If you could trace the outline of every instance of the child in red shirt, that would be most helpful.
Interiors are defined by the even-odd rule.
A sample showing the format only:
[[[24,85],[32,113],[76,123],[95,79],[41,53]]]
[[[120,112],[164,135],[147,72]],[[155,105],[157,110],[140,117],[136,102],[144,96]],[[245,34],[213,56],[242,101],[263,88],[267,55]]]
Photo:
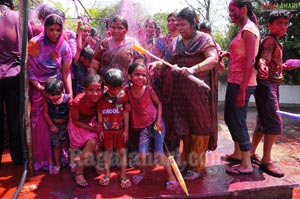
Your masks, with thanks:
[[[128,72],[130,83],[129,87],[126,89],[131,107],[131,124],[133,128],[139,130],[139,147],[140,173],[133,176],[133,180],[135,184],[139,183],[143,180],[146,173],[146,156],[149,151],[149,146],[151,141],[154,140],[155,158],[160,161],[160,164],[164,166],[166,170],[168,178],[166,185],[167,191],[174,191],[178,188],[178,183],[172,171],[171,167],[165,154],[163,149],[163,145],[165,132],[164,124],[162,118],[162,106],[160,101],[155,91],[151,87],[146,85],[147,83],[147,73],[146,66],[141,63],[133,63],[128,67]]]
[[[120,157],[121,169],[121,182],[120,184],[122,188],[127,188],[131,187],[131,181],[127,178],[126,173],[127,160],[126,149],[126,143],[128,139],[128,133],[129,113],[125,107],[128,102],[127,96],[122,87],[123,83],[123,75],[121,70],[112,68],[107,71],[104,76],[105,81],[107,89],[100,100],[99,100],[97,109],[98,113],[98,119],[99,125],[103,128],[99,136],[101,141],[103,141],[105,150],[105,176],[100,179],[99,182],[100,185],[105,186],[109,185],[110,181],[110,174],[111,158],[113,149],[117,150]]]

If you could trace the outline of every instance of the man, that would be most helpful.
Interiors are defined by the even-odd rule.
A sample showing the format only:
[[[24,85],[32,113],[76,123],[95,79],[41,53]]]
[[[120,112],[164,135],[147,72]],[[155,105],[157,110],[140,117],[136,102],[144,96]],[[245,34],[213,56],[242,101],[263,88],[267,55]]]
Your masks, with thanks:
[[[0,0],[0,27],[2,27],[0,31],[0,98],[0,161],[1,159],[3,150],[4,133],[4,129],[5,115],[6,117],[8,130],[10,151],[13,165],[18,165],[22,164],[22,151],[20,127],[20,116],[19,112],[20,98],[20,79],[19,75],[20,71],[20,30],[19,17],[17,12],[12,10],[13,6],[13,0]],[[31,36],[31,31],[29,27],[29,39]]]

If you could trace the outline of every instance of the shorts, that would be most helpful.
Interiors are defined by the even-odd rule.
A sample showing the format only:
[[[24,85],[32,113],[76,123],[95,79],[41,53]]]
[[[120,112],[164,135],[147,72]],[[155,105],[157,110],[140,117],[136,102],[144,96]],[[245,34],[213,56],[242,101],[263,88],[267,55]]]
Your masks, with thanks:
[[[246,95],[245,104],[244,106],[240,108],[236,106],[236,100],[240,86],[236,84],[230,83],[229,82],[226,91],[225,101],[224,114],[224,119],[234,141],[239,143],[240,150],[243,151],[250,151],[252,148],[246,122],[248,107],[249,100],[250,96],[254,93],[255,89],[255,86],[248,86],[246,91]]]
[[[163,123],[163,128],[159,134],[154,128],[155,123],[152,123],[152,124],[144,128],[139,129],[140,133],[139,142],[139,153],[147,153],[149,152],[149,148],[151,141],[154,141],[154,150],[155,152],[160,154],[164,154],[163,143],[164,142],[165,128],[164,124]]]
[[[281,115],[276,112],[279,108],[279,85],[268,81],[263,80],[259,80],[256,89],[254,93],[256,104],[258,116],[257,119],[257,123],[256,127],[255,132],[260,132],[266,134],[275,135],[279,135],[283,134],[283,125]]]
[[[56,146],[58,145],[62,145],[64,142],[68,141],[68,135],[67,128],[67,124],[55,124],[55,126],[60,130],[57,133],[51,132],[51,145]]]
[[[112,150],[114,149],[118,151],[122,150],[122,149],[126,148],[126,143],[123,141],[122,136],[123,131],[114,131],[116,132],[108,131],[104,131],[103,136],[104,134],[104,142],[103,140],[105,150]]]

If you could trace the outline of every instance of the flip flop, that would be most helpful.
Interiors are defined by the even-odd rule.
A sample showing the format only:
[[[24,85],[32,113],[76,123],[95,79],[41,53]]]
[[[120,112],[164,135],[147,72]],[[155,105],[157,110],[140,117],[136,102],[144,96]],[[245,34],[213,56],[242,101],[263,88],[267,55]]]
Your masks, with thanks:
[[[232,163],[241,163],[241,160],[230,156],[228,155],[224,155],[226,156],[221,156],[221,160]]]
[[[284,177],[284,174],[280,168],[275,164],[271,162],[270,163],[262,164],[262,162],[259,166],[260,169],[266,173],[272,176],[282,178],[280,177]]]
[[[226,173],[240,175],[250,175],[254,172],[252,171],[247,172],[241,171],[238,169],[234,167],[228,167],[224,170],[226,170]]]
[[[133,183],[137,185],[138,184],[142,181],[143,181],[144,177],[144,175],[142,174],[138,174],[136,175],[135,175],[132,177]]]
[[[258,154],[255,154],[251,155],[250,159],[251,157],[251,163],[256,165],[260,165],[261,163],[261,159]]]

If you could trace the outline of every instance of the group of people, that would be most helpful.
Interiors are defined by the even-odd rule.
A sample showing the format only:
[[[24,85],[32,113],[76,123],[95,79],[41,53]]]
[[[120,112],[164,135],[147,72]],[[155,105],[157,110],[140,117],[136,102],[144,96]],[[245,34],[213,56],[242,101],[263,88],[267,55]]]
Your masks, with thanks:
[[[261,44],[257,21],[250,0],[232,0],[229,5],[229,14],[231,21],[239,26],[239,31],[230,45],[230,52],[222,51],[210,34],[212,29],[207,22],[199,24],[196,12],[189,8],[185,8],[176,13],[170,13],[167,18],[168,35],[159,37],[154,33],[157,25],[153,20],[146,20],[145,25],[145,36],[142,41],[127,36],[128,21],[123,16],[114,16],[109,20],[107,37],[96,44],[89,36],[90,26],[80,21],[77,28],[77,36],[64,28],[64,15],[60,12],[43,8],[43,27],[29,25],[28,62],[28,72],[30,83],[32,144],[34,166],[34,170],[45,169],[51,174],[59,173],[62,165],[69,164],[74,175],[74,182],[81,187],[89,186],[84,174],[85,167],[93,165],[99,173],[104,168],[104,174],[99,181],[99,185],[107,187],[110,183],[111,156],[116,150],[120,161],[120,187],[128,188],[143,181],[147,172],[147,155],[153,151],[155,163],[164,166],[167,176],[166,189],[170,191],[177,189],[178,183],[168,161],[167,155],[174,155],[186,180],[193,180],[205,175],[206,151],[216,149],[218,132],[217,115],[218,72],[223,72],[225,68],[222,58],[229,57],[227,86],[224,113],[225,121],[234,142],[234,153],[222,158],[227,161],[238,163],[225,169],[227,173],[248,175],[253,172],[252,163],[256,163],[264,171],[276,177],[284,176],[283,172],[271,161],[271,149],[277,135],[282,134],[282,119],[276,112],[279,108],[279,85],[282,78],[282,70],[292,68],[282,62],[282,46],[278,40],[286,32],[290,15],[287,11],[277,10],[271,13],[268,24],[270,35],[264,38]],[[11,139],[11,151],[14,164],[21,164],[20,141],[16,142],[20,136],[18,127],[15,122],[11,123],[12,118],[18,115],[16,99],[21,97],[13,97],[11,92],[19,96],[19,65],[15,62],[18,55],[11,52],[20,52],[16,45],[2,45],[16,48],[2,50],[0,56],[1,67],[0,78],[1,99],[0,104],[1,128],[3,127],[4,108],[5,104]],[[248,100],[254,94],[258,110],[257,125],[251,144],[246,123]],[[141,171],[130,179],[125,175],[130,153],[138,153],[137,165]],[[12,14],[17,23],[16,12],[9,9],[13,2],[6,0],[0,6],[1,15],[8,17]],[[255,151],[264,134],[264,156],[259,158]],[[133,49],[132,45],[140,45],[157,57],[157,59]],[[189,78],[191,75],[204,81],[210,88],[200,86]],[[99,168],[97,157],[102,151],[104,155],[104,166]],[[17,44],[19,36],[15,35],[8,42]],[[69,148],[69,160],[61,154]],[[0,22],[7,26],[10,21],[1,18]],[[183,144],[183,153],[179,154],[180,140]],[[3,29],[0,35],[13,35]],[[10,50],[10,61],[4,58]],[[35,30],[36,34],[33,38],[31,30]],[[256,55],[259,59],[256,65]],[[1,129],[1,143],[3,133]]]
[[[282,135],[283,129],[281,116],[276,112],[279,108],[279,86],[283,76],[283,70],[288,70],[293,69],[288,63],[284,64],[282,58],[282,46],[278,40],[286,33],[288,27],[290,16],[290,12],[283,10],[275,10],[270,13],[268,23],[269,34],[261,40],[256,17],[252,9],[251,1],[239,1],[235,0],[230,2],[229,7],[229,14],[231,21],[239,26],[239,31],[233,40],[230,45],[230,52],[220,52],[221,57],[229,56],[228,75],[228,84],[226,92],[224,114],[225,123],[228,127],[234,142],[234,152],[230,155],[225,156],[224,160],[238,164],[227,168],[226,172],[232,174],[251,175],[253,171],[253,164],[258,165],[261,170],[275,177],[283,177],[284,173],[277,164],[273,162],[271,156],[272,147],[278,135]],[[251,143],[246,124],[247,110],[249,99],[252,94],[254,94],[258,114],[256,127],[253,136]],[[256,149],[258,145],[264,136],[262,159],[256,153]]]

